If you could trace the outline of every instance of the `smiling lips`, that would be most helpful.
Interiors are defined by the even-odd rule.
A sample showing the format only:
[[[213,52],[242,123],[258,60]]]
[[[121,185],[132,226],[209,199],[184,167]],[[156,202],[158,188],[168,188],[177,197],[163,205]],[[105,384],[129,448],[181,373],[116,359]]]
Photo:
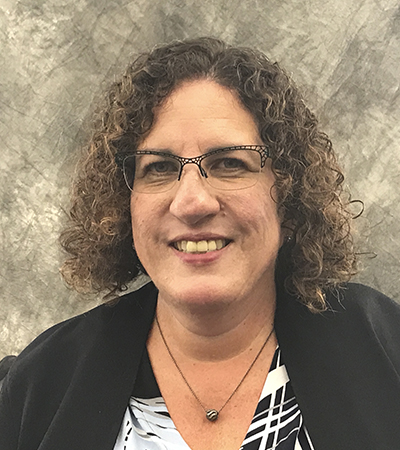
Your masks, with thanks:
[[[215,240],[185,241],[187,240],[178,241],[173,244],[174,248],[182,252],[189,253],[207,253],[207,252],[219,250],[225,247],[229,242],[228,240],[224,239],[217,239]]]

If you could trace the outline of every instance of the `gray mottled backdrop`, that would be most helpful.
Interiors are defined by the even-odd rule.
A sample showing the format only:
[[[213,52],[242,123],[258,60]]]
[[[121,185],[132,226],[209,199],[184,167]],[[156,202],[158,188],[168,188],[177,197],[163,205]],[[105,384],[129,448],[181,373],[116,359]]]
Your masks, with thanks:
[[[376,259],[363,258],[364,270],[358,279],[399,300],[400,236],[399,176],[400,160],[400,12],[398,0],[307,0],[303,1],[265,0],[185,0],[166,1],[146,0],[0,0],[0,112],[0,356],[18,352],[44,329],[95,304],[94,298],[82,301],[64,286],[58,272],[62,256],[57,243],[64,208],[68,205],[68,187],[73,171],[74,154],[82,135],[82,125],[102,89],[123,68],[134,53],[173,39],[209,35],[220,37],[232,43],[258,47],[284,66],[303,89],[310,105],[320,116],[326,130],[333,140],[348,175],[347,182],[355,198],[364,199],[366,211],[359,223],[358,245],[361,251],[377,253]]]

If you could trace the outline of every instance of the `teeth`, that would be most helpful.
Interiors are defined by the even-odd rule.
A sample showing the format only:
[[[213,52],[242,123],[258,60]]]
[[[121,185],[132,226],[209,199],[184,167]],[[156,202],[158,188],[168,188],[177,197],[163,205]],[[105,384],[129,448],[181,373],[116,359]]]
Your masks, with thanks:
[[[215,240],[211,240],[191,241],[177,241],[174,246],[179,250],[188,253],[205,253],[211,251],[219,250],[227,245],[227,241],[222,239]]]
[[[224,241],[222,240],[216,240],[215,243],[216,241],[216,246],[218,250],[224,247],[225,245]]]
[[[213,251],[217,250],[217,246],[216,241],[209,241],[208,244],[208,251]]]
[[[194,253],[197,252],[197,243],[193,241],[188,241],[186,247],[186,252],[190,253]]]
[[[207,252],[208,250],[208,245],[207,241],[203,240],[197,243],[197,252]]]

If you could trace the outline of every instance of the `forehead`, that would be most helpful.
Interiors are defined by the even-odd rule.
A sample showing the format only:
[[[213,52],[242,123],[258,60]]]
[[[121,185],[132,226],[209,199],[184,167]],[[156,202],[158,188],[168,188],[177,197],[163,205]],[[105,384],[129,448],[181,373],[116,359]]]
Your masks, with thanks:
[[[251,114],[242,104],[238,98],[237,94],[229,89],[209,80],[198,80],[183,83],[155,110],[154,121],[149,133],[139,147],[143,149],[160,149],[171,150],[179,153],[193,150],[194,154],[198,154],[199,149],[203,153],[213,147],[252,144],[261,144],[257,126]]]

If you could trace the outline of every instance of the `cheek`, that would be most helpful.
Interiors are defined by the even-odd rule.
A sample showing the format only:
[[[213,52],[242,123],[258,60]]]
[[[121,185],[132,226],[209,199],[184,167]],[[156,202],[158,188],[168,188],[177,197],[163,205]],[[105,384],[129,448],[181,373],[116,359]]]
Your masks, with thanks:
[[[229,205],[235,205],[234,208],[238,223],[243,227],[248,229],[250,228],[258,234],[263,235],[267,238],[271,238],[274,234],[280,234],[281,225],[277,210],[277,206],[271,197],[269,191],[262,190],[251,193],[252,192],[247,192],[243,195],[232,196],[226,203],[226,209],[229,209]]]
[[[143,244],[143,241],[149,238],[146,236],[150,227],[149,218],[148,219],[149,212],[147,207],[145,203],[138,199],[132,196],[131,201],[131,213],[132,233],[134,244],[136,250],[140,249]]]
[[[131,214],[132,232],[135,248],[138,249],[145,247],[150,240],[157,240],[159,236],[162,222],[162,212],[164,207],[161,201],[155,197],[139,195],[136,196],[132,195],[130,204]]]

